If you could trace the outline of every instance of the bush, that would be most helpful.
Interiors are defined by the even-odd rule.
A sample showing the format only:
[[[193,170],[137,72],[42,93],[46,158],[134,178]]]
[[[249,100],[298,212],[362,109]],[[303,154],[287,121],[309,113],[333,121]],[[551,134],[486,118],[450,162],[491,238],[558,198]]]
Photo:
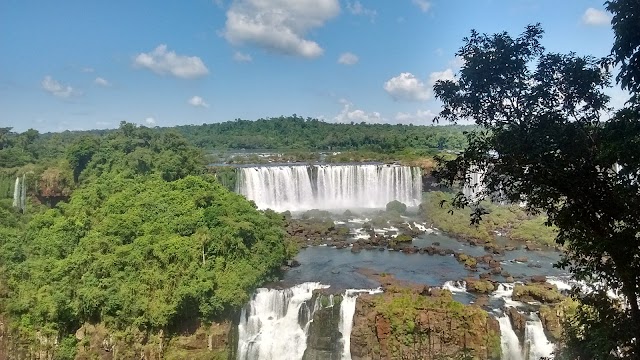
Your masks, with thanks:
[[[407,208],[406,204],[396,200],[389,202],[386,206],[386,211],[389,212],[395,212],[401,214],[405,214]]]

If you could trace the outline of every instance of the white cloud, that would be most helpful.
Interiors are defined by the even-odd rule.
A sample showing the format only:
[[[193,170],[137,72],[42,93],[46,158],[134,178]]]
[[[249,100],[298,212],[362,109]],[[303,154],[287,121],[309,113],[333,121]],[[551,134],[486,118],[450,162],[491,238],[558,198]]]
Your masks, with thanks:
[[[188,104],[189,104],[195,107],[201,107],[208,108],[209,106],[204,100],[202,97],[198,96],[194,96],[188,100]]]
[[[429,90],[425,84],[414,76],[412,73],[406,72],[388,80],[384,85],[384,89],[396,100],[417,101],[424,101],[430,98]]]
[[[145,119],[145,123],[148,125],[154,125],[156,124],[156,120],[152,117],[148,117]]]
[[[431,7],[431,2],[426,0],[412,0],[413,4],[419,7],[422,12],[428,12]]]
[[[362,122],[375,123],[379,123],[385,121],[379,112],[369,112],[369,113],[359,109],[353,109],[353,104],[345,99],[340,99],[339,103],[340,102],[343,106],[341,112],[333,118],[334,121],[340,123],[348,123],[353,122],[358,123]]]
[[[227,18],[223,34],[226,40],[234,45],[245,44],[251,44],[276,53],[311,58],[320,57],[324,51],[320,45],[314,41],[304,38],[309,31],[323,26],[325,22],[337,16],[340,11],[339,0],[235,0],[226,14]]]
[[[251,62],[252,60],[252,56],[249,54],[245,54],[238,51],[236,51],[233,56],[233,60],[239,62]]]
[[[433,95],[432,89],[437,80],[455,80],[454,71],[450,68],[447,69],[439,72],[432,72],[429,76],[429,82],[426,84],[411,73],[407,72],[401,74],[388,80],[384,85],[384,89],[389,93],[394,100],[417,101],[425,101],[431,99]]]
[[[358,56],[352,53],[348,52],[341,54],[338,60],[338,63],[346,65],[352,65],[356,64],[359,60]]]
[[[430,110],[418,110],[414,113],[410,113],[398,112],[394,118],[397,123],[407,124],[411,123],[412,124],[419,124],[423,125],[430,124],[436,115]]]
[[[453,69],[449,68],[445,70],[440,72],[432,72],[429,77],[429,83],[430,87],[433,87],[438,80],[453,80],[455,79]]]
[[[107,87],[111,86],[111,83],[107,80],[101,77],[97,77],[94,81],[95,84],[105,87]]]
[[[209,71],[200,58],[196,56],[191,56],[179,55],[172,51],[168,51],[167,46],[162,44],[149,53],[141,53],[136,56],[134,60],[134,66],[149,69],[158,74],[170,74],[177,77],[187,79],[197,78],[207,75]]]
[[[377,14],[377,11],[372,9],[368,9],[364,7],[361,3],[361,2],[356,0],[355,2],[347,1],[347,9],[354,15],[369,17],[372,21],[374,21]]]
[[[593,8],[588,8],[583,15],[582,20],[584,24],[593,26],[608,25],[610,24],[610,18],[608,14],[604,11]]]
[[[42,88],[49,93],[57,97],[62,98],[68,98],[72,96],[78,94],[71,86],[62,84],[55,80],[51,76],[47,75],[44,78],[41,83]]]

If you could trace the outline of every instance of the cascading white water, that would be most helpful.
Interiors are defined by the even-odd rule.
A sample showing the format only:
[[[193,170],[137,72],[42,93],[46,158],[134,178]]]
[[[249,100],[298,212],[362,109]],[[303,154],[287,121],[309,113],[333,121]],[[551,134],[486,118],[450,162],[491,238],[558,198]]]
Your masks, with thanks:
[[[442,288],[448,290],[453,293],[459,293],[466,292],[466,282],[464,281],[447,281],[443,284]]]
[[[498,318],[501,334],[501,338],[502,360],[523,360],[522,348],[520,344],[519,340],[513,328],[510,320],[507,314],[505,313]]]
[[[397,200],[411,206],[417,206],[421,200],[422,182],[420,169],[397,165],[356,164],[358,165],[305,165],[250,167],[238,168],[237,192],[256,202],[260,209],[269,208],[279,211],[292,210],[364,208],[384,208],[387,203],[393,200]]]
[[[463,188],[463,194],[470,199],[475,200],[479,197],[484,190],[483,182],[483,173],[479,170],[469,172],[468,177],[469,182],[465,184]]]
[[[304,283],[285,290],[258,289],[249,303],[242,311],[238,328],[238,360],[286,359],[297,360],[302,359],[307,346],[307,338],[310,324],[313,319],[313,314],[323,307],[334,307],[334,297],[329,294],[329,303],[323,306],[318,299],[310,310],[308,306],[315,290],[329,287],[318,283]],[[358,294],[365,293],[374,294],[383,292],[380,288],[364,290],[346,290],[340,304],[340,318],[337,330],[343,335],[339,342],[342,347],[341,359],[350,360],[350,337]]]
[[[383,289],[377,288],[379,289],[365,290],[356,290],[354,289],[346,290],[341,303],[339,324],[338,325],[339,331],[342,335],[341,342],[343,349],[341,357],[341,360],[351,360],[350,343],[350,337],[353,324],[353,317],[355,313],[356,303],[358,295],[362,293],[367,293],[372,294],[381,293]]]
[[[21,191],[20,188],[20,177],[17,177],[15,183],[14,187],[13,202],[13,207],[18,207],[20,204]]]
[[[301,359],[307,346],[307,334],[309,325],[314,315],[307,313],[302,325],[299,320],[299,314],[301,310],[312,297],[314,290],[329,287],[318,283],[304,283],[284,290],[264,289],[258,289],[249,304],[242,310],[238,330],[239,337],[238,346],[238,360],[286,359]]]
[[[526,321],[525,332],[525,348],[529,348],[529,359],[539,359],[542,357],[551,358],[554,350],[554,345],[550,342],[548,340],[544,332],[543,326],[537,314],[532,313],[530,319]]]

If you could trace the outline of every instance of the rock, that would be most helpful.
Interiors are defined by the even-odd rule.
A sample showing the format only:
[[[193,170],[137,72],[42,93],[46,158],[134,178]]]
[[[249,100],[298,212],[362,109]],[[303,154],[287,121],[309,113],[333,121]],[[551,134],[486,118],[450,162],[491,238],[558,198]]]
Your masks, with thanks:
[[[534,283],[545,283],[546,281],[546,276],[542,275],[534,275],[530,277],[530,281]]]
[[[361,294],[357,300],[351,335],[351,356],[353,360],[390,359],[423,359],[428,360],[457,358],[466,347],[471,358],[483,360],[499,358],[500,340],[498,322],[477,306],[463,305],[454,301],[448,291],[440,291],[436,289],[427,290],[423,288],[414,290],[399,289],[386,291],[379,295]]]
[[[523,341],[526,327],[527,317],[523,314],[518,312],[516,308],[512,307],[508,307],[505,311],[509,318],[513,329],[516,334],[522,343]]]
[[[432,245],[435,246],[440,246],[440,242],[433,242]]]
[[[476,279],[469,278],[465,280],[467,284],[467,291],[474,293],[487,294],[492,292],[495,290],[495,286],[491,281],[484,279],[480,280]]]
[[[362,250],[361,249],[360,245],[356,244],[352,244],[354,245],[351,248],[351,252],[354,253],[358,253]]]
[[[511,283],[513,283],[515,281],[513,277],[511,276],[509,276],[505,278],[505,281]]]
[[[514,259],[514,261],[522,263],[527,263],[528,261],[528,257],[524,257],[524,256],[522,257],[518,257]]]
[[[491,268],[490,271],[491,275],[501,275],[502,271],[502,268],[500,267],[494,267],[496,268]]]
[[[537,301],[543,304],[549,304],[558,303],[567,297],[560,293],[555,285],[544,283],[531,283],[529,284],[515,284],[512,296],[513,300],[526,302]]]
[[[297,260],[293,259],[289,260],[287,260],[287,266],[292,268],[300,266],[300,264]]]

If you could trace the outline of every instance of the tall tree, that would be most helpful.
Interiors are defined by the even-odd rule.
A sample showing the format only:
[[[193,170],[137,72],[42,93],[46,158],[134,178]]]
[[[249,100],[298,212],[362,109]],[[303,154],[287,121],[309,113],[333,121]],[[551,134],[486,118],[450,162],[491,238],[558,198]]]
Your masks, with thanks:
[[[457,54],[465,62],[454,80],[438,81],[434,87],[435,95],[444,103],[438,119],[450,121],[473,120],[480,128],[467,134],[469,145],[460,156],[452,160],[441,160],[435,175],[443,184],[451,185],[468,182],[471,172],[483,172],[481,195],[525,203],[530,212],[546,212],[550,223],[559,229],[557,242],[565,245],[566,252],[560,265],[570,270],[576,280],[584,281],[591,290],[577,296],[585,306],[576,318],[580,332],[576,332],[571,344],[576,346],[572,356],[582,359],[617,358],[634,358],[640,354],[640,313],[638,301],[640,286],[640,218],[637,214],[640,207],[640,189],[637,182],[640,127],[634,113],[622,112],[609,121],[608,97],[602,91],[610,83],[610,75],[596,58],[546,52],[541,44],[543,31],[539,24],[527,27],[523,34],[515,39],[506,33],[487,35],[472,31]],[[472,220],[477,221],[484,213],[479,203],[460,194],[454,198],[453,206],[473,206],[475,210]],[[618,300],[605,296],[609,289],[620,290],[624,296]]]
[[[640,105],[640,3],[636,0],[612,0],[605,3],[607,10],[613,13],[612,26],[615,34],[615,38],[612,50],[613,59],[615,64],[620,66],[620,70],[617,79],[623,89],[630,91],[633,95],[632,101],[637,105]]]

